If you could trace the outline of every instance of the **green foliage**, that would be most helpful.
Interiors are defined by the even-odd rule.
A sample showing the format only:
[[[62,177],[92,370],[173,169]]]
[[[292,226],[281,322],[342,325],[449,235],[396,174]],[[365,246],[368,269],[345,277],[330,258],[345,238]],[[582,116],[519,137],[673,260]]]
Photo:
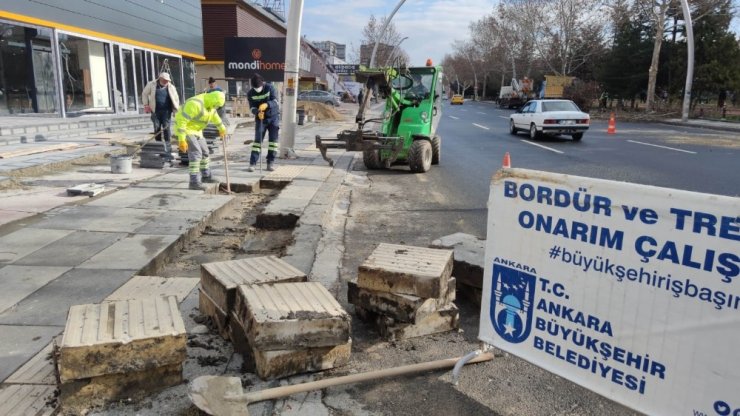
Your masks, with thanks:
[[[645,34],[645,26],[642,22],[630,19],[626,19],[619,23],[615,31],[613,44],[611,49],[604,58],[600,67],[596,72],[596,78],[600,81],[604,88],[612,97],[617,96],[628,100],[637,95],[646,88],[653,44],[652,40]]]

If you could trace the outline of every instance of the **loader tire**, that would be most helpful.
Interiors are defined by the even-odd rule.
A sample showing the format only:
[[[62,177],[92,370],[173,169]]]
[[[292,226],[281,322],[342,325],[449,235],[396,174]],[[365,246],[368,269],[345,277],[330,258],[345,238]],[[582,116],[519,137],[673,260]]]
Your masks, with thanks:
[[[383,168],[384,166],[380,159],[379,150],[363,150],[363,161],[366,168],[370,170],[375,170]]]
[[[439,165],[441,158],[441,150],[442,138],[436,134],[431,140],[432,150],[432,165]]]
[[[409,149],[407,159],[411,172],[416,173],[423,173],[428,171],[431,167],[433,155],[432,145],[429,140],[424,139],[414,141]]]

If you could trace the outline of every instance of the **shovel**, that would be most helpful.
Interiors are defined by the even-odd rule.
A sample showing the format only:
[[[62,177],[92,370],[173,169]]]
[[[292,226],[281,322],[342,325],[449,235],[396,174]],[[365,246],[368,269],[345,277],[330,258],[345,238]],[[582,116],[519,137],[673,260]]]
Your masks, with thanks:
[[[249,416],[248,405],[257,402],[264,401],[339,385],[368,381],[384,378],[453,367],[461,358],[446,359],[344,376],[303,383],[289,386],[284,386],[246,393],[242,389],[240,377],[210,376],[200,376],[190,382],[188,394],[192,402],[201,410],[213,416]],[[491,360],[494,356],[492,352],[483,352],[476,357],[468,361],[467,364],[483,362]]]

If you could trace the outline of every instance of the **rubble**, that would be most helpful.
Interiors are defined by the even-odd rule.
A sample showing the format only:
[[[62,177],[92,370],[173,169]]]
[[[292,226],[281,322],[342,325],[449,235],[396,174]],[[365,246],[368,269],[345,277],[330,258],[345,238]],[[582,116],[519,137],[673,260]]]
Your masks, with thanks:
[[[460,294],[471,300],[475,301],[477,305],[481,304],[485,255],[485,250],[486,240],[469,234],[461,233],[455,233],[440,238],[433,241],[430,247],[434,248],[449,249],[454,250],[454,257],[453,274],[458,280],[458,284],[457,289]]]
[[[451,276],[453,257],[452,251],[386,244],[380,244],[376,249],[360,267],[357,282],[348,282],[348,301],[355,306],[356,313],[359,318],[375,325],[382,337],[391,340],[398,340],[448,331],[458,327],[460,313],[454,303],[456,294],[456,278]]]
[[[105,302],[100,304],[76,305],[70,308],[63,337],[54,354],[58,385],[62,406],[65,411],[78,411],[120,399],[146,395],[182,382],[182,365],[186,358],[187,335],[175,296]]]

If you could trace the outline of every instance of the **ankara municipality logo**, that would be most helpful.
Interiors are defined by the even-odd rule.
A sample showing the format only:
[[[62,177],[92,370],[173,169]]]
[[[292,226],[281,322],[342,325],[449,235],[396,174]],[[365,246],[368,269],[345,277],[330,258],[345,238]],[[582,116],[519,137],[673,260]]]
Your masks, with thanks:
[[[509,267],[493,263],[493,278],[492,285],[493,291],[490,304],[490,317],[497,334],[510,343],[520,343],[529,337],[531,329],[536,278],[534,275]]]

